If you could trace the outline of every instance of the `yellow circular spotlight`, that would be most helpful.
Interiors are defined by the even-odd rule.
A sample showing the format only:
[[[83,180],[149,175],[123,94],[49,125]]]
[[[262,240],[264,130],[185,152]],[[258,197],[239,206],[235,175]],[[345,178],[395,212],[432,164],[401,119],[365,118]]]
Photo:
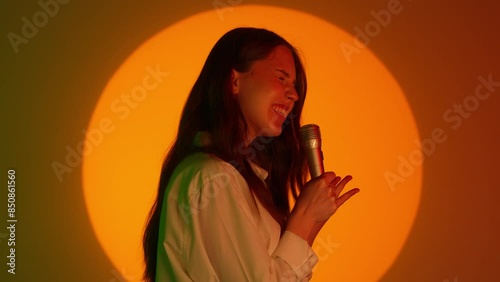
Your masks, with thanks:
[[[267,28],[285,37],[303,53],[308,79],[309,89],[305,107],[303,123],[316,123],[321,126],[326,170],[334,170],[339,175],[353,174],[354,178],[350,187],[360,187],[362,191],[338,211],[318,236],[313,247],[320,259],[311,281],[374,281],[379,279],[396,259],[410,232],[417,210],[421,189],[422,165],[416,166],[411,174],[404,177],[404,185],[394,190],[386,178],[386,172],[396,172],[402,157],[415,149],[414,141],[420,138],[409,106],[397,82],[379,59],[366,47],[349,64],[339,47],[342,42],[353,42],[353,36],[325,21],[311,15],[293,10],[266,6],[238,6],[195,14],[167,28],[145,42],[124,62],[109,81],[98,102],[89,125],[87,139],[93,146],[83,161],[83,187],[89,216],[98,239],[107,255],[124,278],[131,281],[140,281],[143,267],[141,243],[145,219],[155,195],[163,156],[175,136],[181,110],[187,96],[212,46],[226,31],[239,26],[251,26]]]

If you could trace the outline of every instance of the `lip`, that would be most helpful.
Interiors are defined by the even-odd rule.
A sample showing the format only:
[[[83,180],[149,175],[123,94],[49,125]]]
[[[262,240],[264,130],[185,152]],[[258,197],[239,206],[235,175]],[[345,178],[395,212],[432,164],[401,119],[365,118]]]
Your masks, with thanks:
[[[286,115],[287,117],[289,113],[290,106],[283,104],[276,103],[272,105],[273,112],[274,111],[280,118],[285,119],[286,119]]]

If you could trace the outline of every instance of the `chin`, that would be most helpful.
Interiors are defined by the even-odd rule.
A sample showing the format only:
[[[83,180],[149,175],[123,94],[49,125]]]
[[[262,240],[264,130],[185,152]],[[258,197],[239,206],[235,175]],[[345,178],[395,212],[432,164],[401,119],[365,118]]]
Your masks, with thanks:
[[[268,137],[275,137],[279,136],[282,132],[282,128],[280,127],[272,126],[261,130],[259,135],[261,136]]]

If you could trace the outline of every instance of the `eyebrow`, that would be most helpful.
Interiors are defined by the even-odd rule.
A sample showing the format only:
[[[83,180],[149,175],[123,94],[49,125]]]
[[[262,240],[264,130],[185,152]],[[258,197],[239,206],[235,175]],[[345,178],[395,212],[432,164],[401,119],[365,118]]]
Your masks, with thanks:
[[[286,71],[281,69],[277,69],[277,71],[281,72],[286,78],[290,78],[291,77],[289,73]],[[294,83],[292,84],[295,84],[295,80],[291,81]]]

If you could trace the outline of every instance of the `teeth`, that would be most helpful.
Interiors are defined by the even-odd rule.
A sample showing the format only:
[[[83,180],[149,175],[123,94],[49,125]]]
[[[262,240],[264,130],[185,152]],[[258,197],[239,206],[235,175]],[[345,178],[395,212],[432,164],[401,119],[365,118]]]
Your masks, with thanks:
[[[285,109],[281,106],[277,105],[273,105],[273,110],[281,115],[286,118],[286,113]]]

